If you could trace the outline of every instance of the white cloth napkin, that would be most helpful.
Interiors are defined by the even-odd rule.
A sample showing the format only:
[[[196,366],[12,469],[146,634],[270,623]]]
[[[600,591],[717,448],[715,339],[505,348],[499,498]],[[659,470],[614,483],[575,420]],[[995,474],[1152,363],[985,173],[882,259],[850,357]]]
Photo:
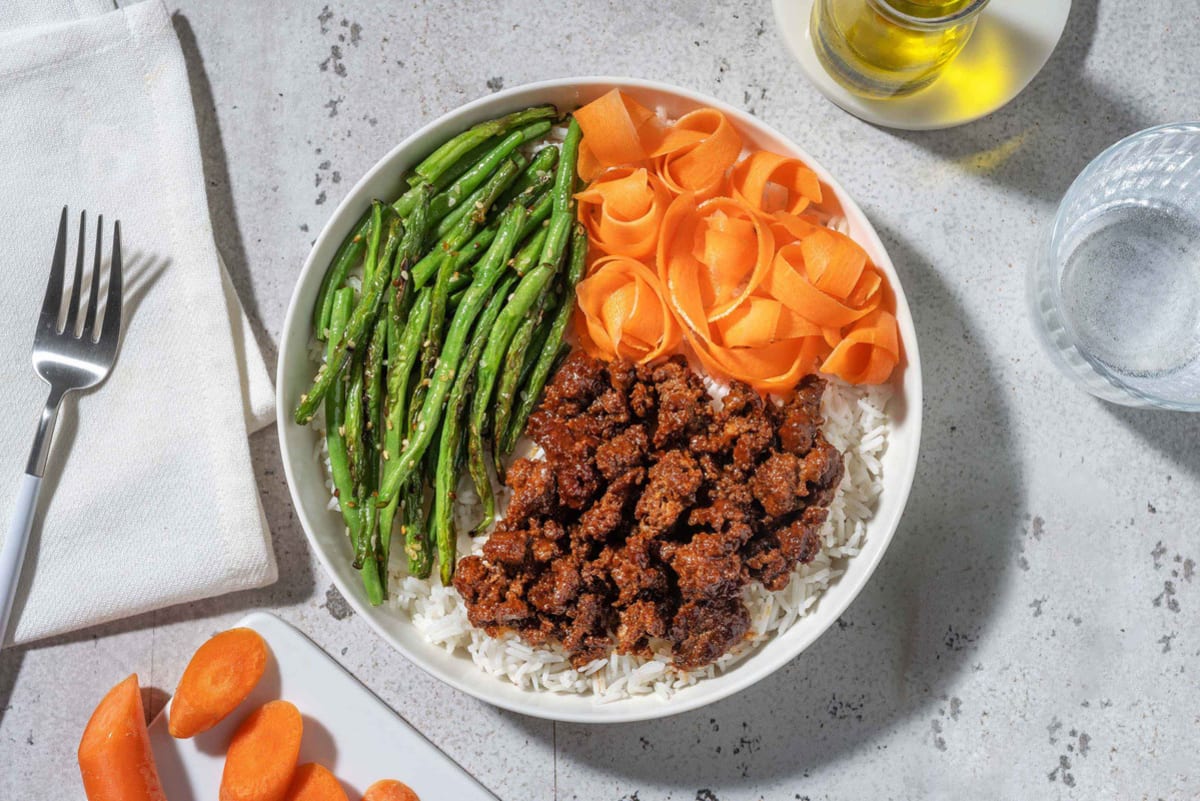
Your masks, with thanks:
[[[112,219],[122,222],[125,289],[124,337],[116,365],[105,384],[63,405],[8,639],[24,642],[172,605],[274,582],[277,572],[253,474],[247,434],[273,421],[272,383],[243,311],[219,259],[208,215],[198,138],[185,63],[166,8],[157,0],[117,10],[106,0],[5,0],[0,6],[0,199],[5,211],[0,229],[4,314],[0,319],[0,536],[4,534],[47,387],[32,372],[30,352],[62,205],[71,209],[73,247],[81,208],[88,211],[91,237],[98,213],[104,213],[110,243]]]

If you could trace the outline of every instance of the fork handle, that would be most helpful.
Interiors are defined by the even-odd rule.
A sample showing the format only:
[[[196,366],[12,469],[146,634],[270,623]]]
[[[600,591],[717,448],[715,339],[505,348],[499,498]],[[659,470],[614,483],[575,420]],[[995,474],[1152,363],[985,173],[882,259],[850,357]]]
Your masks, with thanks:
[[[12,518],[0,552],[0,648],[4,645],[9,620],[19,581],[42,480],[40,476],[25,473],[22,478]]]
[[[26,471],[22,478],[8,531],[0,551],[0,649],[4,645],[12,608],[16,593],[36,507],[42,478],[46,464],[51,440],[62,399],[68,391],[52,383],[48,398],[39,420]]]

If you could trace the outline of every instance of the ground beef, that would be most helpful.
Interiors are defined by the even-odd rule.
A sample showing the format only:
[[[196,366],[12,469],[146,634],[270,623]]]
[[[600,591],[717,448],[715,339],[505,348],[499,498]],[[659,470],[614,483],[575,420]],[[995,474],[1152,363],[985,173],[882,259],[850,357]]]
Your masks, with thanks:
[[[506,515],[478,555],[461,559],[454,579],[473,624],[493,634],[514,630],[533,645],[558,640],[579,668],[612,652],[649,655],[657,641],[669,642],[676,667],[686,670],[706,666],[744,639],[751,623],[740,593],[745,583],[756,580],[772,591],[785,587],[796,564],[810,562],[821,549],[820,530],[843,472],[842,456],[821,434],[820,400],[826,384],[817,377],[807,377],[783,403],[763,399],[750,387],[735,381],[718,409],[706,393],[703,380],[679,356],[647,366],[620,362],[605,364],[576,351],[559,368],[526,431],[545,452],[545,461],[519,460],[506,472],[512,496]]]

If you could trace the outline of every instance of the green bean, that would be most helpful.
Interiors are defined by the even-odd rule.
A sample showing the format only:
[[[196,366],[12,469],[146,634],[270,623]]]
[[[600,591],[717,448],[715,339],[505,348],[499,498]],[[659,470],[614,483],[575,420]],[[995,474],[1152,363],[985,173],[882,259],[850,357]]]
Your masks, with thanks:
[[[515,395],[525,370],[525,365],[531,353],[531,347],[536,331],[540,328],[546,306],[546,302],[552,282],[547,281],[546,286],[535,302],[530,314],[519,325],[505,354],[497,387],[493,419],[492,460],[497,477],[503,484],[505,472],[501,457],[502,440],[510,419]]]
[[[409,313],[402,333],[398,338],[393,352],[389,352],[388,387],[388,402],[384,451],[381,455],[385,476],[390,461],[398,457],[408,434],[408,416],[409,382],[420,347],[425,337],[431,310],[432,292],[428,290],[419,293]],[[399,499],[398,495],[381,510],[381,530],[389,535]],[[399,317],[393,317],[390,323],[397,324]],[[410,559],[409,570],[413,572],[413,564]],[[408,525],[406,517],[404,525]]]
[[[476,324],[460,368],[456,375],[447,400],[439,443],[435,482],[433,522],[434,538],[437,544],[442,583],[448,585],[453,574],[456,551],[456,536],[453,523],[453,502],[458,479],[462,437],[462,425],[466,399],[471,393],[476,377],[476,368],[497,319],[516,280],[516,276],[507,276],[498,285]]]
[[[517,172],[509,178],[498,179],[499,169],[491,175],[487,183],[480,186],[438,220],[430,235],[431,239],[441,239],[449,235],[466,219],[472,219],[475,225],[471,232],[461,242],[467,241],[474,232],[485,223],[489,212],[499,195],[512,184],[529,162],[521,153],[515,153],[508,159],[517,166]]]
[[[568,130],[561,148],[558,170],[556,171],[554,191],[554,211],[558,213],[572,211],[574,207],[574,193],[576,182],[576,172],[579,149],[582,137],[582,132],[577,120],[572,116],[568,125]]]
[[[484,439],[487,428],[487,414],[492,404],[492,394],[503,357],[519,325],[553,278],[555,269],[552,265],[540,264],[522,278],[510,296],[493,329],[479,363],[477,385],[473,394],[468,427],[468,466],[484,509],[484,517],[474,531],[479,534],[494,522],[495,502],[484,459]]]
[[[379,246],[383,230],[383,211],[386,205],[381,201],[377,199],[372,201],[371,212],[371,220],[368,232],[362,279],[363,285],[369,284],[378,266],[378,260]]]
[[[368,331],[376,316],[386,288],[391,280],[390,270],[380,269],[375,271],[370,282],[364,284],[361,297],[329,358],[319,367],[310,390],[302,395],[294,414],[295,421],[302,425],[309,422],[350,355]],[[399,218],[392,216],[391,225],[399,225]]]
[[[362,428],[364,468],[360,481],[362,488],[360,495],[367,497],[374,491],[377,479],[381,432],[379,424],[382,404],[383,359],[386,348],[386,315],[374,326],[364,361],[363,376],[365,413]],[[360,561],[367,550],[366,542],[374,538],[373,526],[369,524],[363,528],[366,535],[361,539],[356,561]],[[371,523],[377,523],[377,516],[371,515]]]
[[[332,292],[343,285],[349,273],[362,257],[366,246],[365,240],[370,226],[370,209],[362,216],[342,243],[324,277],[314,306],[313,325],[318,340],[325,341],[332,307]],[[484,141],[466,153],[431,184],[435,191],[448,190],[458,178],[498,152],[511,153],[507,136],[494,136]],[[499,205],[503,207],[541,175],[551,169],[558,155],[557,148],[545,147],[535,155],[529,166],[499,198]],[[418,204],[418,200],[427,189],[427,185],[417,182],[392,203],[392,208],[403,218],[407,217]],[[541,124],[535,123],[520,129],[522,143],[542,135]]]
[[[428,577],[432,568],[432,539],[429,535],[428,526],[428,513],[425,503],[425,486],[420,474],[414,474],[406,484],[405,491],[402,528],[404,536],[408,572],[419,579]]]
[[[513,259],[513,268],[516,273],[523,276],[538,262],[550,230],[546,225],[537,230],[529,237]]]
[[[332,306],[332,292],[344,284],[349,273],[362,258],[366,245],[366,237],[370,227],[371,212],[369,208],[360,218],[341,244],[323,278],[314,307],[313,323],[318,339],[325,342]],[[503,142],[504,137],[493,137],[469,152],[437,181],[432,184],[434,192],[443,190]],[[418,200],[427,190],[427,186],[419,183],[410,188],[392,203],[392,207],[402,218],[406,218],[418,204]]]
[[[574,188],[576,181],[576,162],[582,134],[577,121],[572,117],[562,148],[562,153],[555,176],[555,183],[552,191],[553,205],[548,234],[542,256],[542,263],[558,265],[563,257],[575,218]]]
[[[351,478],[356,489],[355,496],[355,506],[359,506],[357,488],[362,483],[366,460],[362,441],[363,423],[363,403],[365,350],[360,350],[355,353],[347,370],[347,378],[346,403],[342,428],[342,432],[345,439]]]
[[[332,474],[342,516],[350,536],[352,552],[357,553],[361,542],[369,536],[363,531],[364,505],[359,502],[357,490],[350,466],[352,458],[357,459],[362,447],[352,455],[348,452],[345,416],[347,391],[344,382],[338,381],[326,404],[326,436]],[[331,315],[329,352],[334,348],[333,343],[348,320],[355,290],[345,286],[334,293],[334,305]],[[359,570],[368,599],[374,605],[382,601],[382,591],[377,568],[374,564],[366,564]],[[353,428],[356,424],[352,419],[350,436],[358,438]],[[361,409],[361,404],[351,400],[351,408]]]
[[[540,350],[532,373],[523,386],[517,411],[504,434],[502,450],[506,455],[511,453],[541,395],[542,390],[554,366],[566,328],[571,318],[575,303],[575,288],[585,269],[588,244],[586,230],[577,222],[572,233],[570,256],[562,284],[562,296],[544,345]]]
[[[506,213],[500,231],[488,252],[475,269],[472,282],[455,312],[447,331],[440,358],[416,427],[409,437],[408,445],[397,460],[389,462],[380,491],[381,502],[386,503],[394,496],[417,468],[437,429],[444,402],[455,376],[470,329],[504,270],[516,244],[516,235],[529,214],[523,206],[515,206]]]
[[[557,111],[553,105],[544,105],[529,108],[495,119],[478,124],[452,138],[439,147],[414,169],[415,177],[410,179],[410,183],[424,182],[429,183],[436,181],[468,152],[493,136],[506,133],[510,130],[541,120],[551,119],[557,115]]]
[[[338,500],[344,522],[350,534],[352,545],[357,542],[360,519],[354,497],[354,486],[349,464],[343,427],[344,421],[346,388],[344,382],[339,381],[332,390],[325,405],[326,441],[334,487],[334,493]],[[327,356],[332,350],[335,342],[345,325],[354,301],[354,290],[349,287],[342,287],[332,294],[333,303],[330,327],[330,342],[327,348]]]
[[[412,276],[415,289],[424,286],[435,274],[442,256],[448,252],[455,252],[472,238],[481,226],[481,221],[476,214],[465,214],[459,221],[436,246],[412,266]],[[485,209],[490,207],[495,198],[516,177],[520,170],[519,162],[509,158],[486,183],[472,194],[473,198],[479,196],[478,201]]]
[[[550,121],[540,121],[509,133],[498,146],[491,149],[484,158],[473,165],[448,187],[431,200],[430,209],[431,219],[435,221],[441,220],[467,196],[481,185],[517,147],[531,140],[545,135],[550,129],[551,125]]]
[[[475,235],[470,242],[463,246],[455,253],[454,272],[460,273],[486,251],[495,237],[498,229],[498,222],[493,222]],[[552,207],[552,199],[549,193],[543,190],[534,198],[532,205],[525,204],[530,213],[526,222],[518,233],[518,242],[524,241],[529,235],[540,228],[548,217]]]
[[[368,409],[366,423],[367,430],[375,430],[382,426],[383,388],[383,362],[388,343],[389,318],[386,311],[377,318],[370,342],[367,355],[366,397]],[[393,225],[386,241],[381,265],[390,265],[386,268],[377,264],[375,269],[390,269],[393,257],[398,248],[401,237]],[[396,281],[394,280],[386,287],[383,309],[387,310],[393,305],[397,292]],[[400,290],[405,286],[405,282],[400,282]],[[376,439],[379,445],[382,440]]]
[[[548,340],[553,320],[553,313],[557,308],[561,299],[557,284],[544,301],[542,313],[532,339],[524,354],[519,375],[518,387],[525,385],[532,373],[537,360]]]
[[[500,207],[504,207],[517,198],[520,194],[534,185],[548,178],[552,180],[555,165],[558,159],[559,151],[557,147],[548,145],[537,151],[533,156],[528,166],[509,189],[498,199],[497,203]]]
[[[377,315],[386,288],[392,280],[394,268],[376,270],[369,283],[364,283],[362,295],[332,353],[330,358],[319,368],[308,392],[302,395],[294,414],[295,421],[299,424],[307,424],[346,362],[348,356],[360,342]],[[398,255],[401,266],[409,264],[424,237],[426,225],[429,189],[425,188],[422,193],[422,201],[409,219],[409,224],[404,227],[404,235],[398,246]],[[392,214],[389,226],[400,226],[399,218]],[[401,269],[401,280],[407,280],[407,270]]]
[[[488,155],[496,147],[502,143],[504,136],[493,136],[466,153],[449,169],[434,182],[425,182],[408,177],[409,188],[393,202],[392,206],[401,217],[407,217],[416,206],[419,196],[425,187],[432,187],[434,192],[443,191],[464,173]]]
[[[324,342],[328,336],[335,292],[342,288],[350,271],[361,258],[365,247],[365,238],[370,220],[369,209],[360,219],[350,234],[344,239],[322,281],[314,307],[313,322],[317,339]]]

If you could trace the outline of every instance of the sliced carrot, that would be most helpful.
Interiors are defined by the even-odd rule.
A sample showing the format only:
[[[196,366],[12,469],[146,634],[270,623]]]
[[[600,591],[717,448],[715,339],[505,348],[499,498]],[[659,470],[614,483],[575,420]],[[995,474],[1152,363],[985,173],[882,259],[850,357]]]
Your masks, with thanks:
[[[742,148],[742,138],[722,112],[709,108],[700,108],[681,117],[663,138],[662,143],[651,152],[661,177],[676,193],[691,192],[701,199],[715,196],[722,188],[727,172],[737,160]]]
[[[734,196],[743,201],[756,210],[766,213],[781,211],[794,215],[801,213],[811,204],[819,204],[823,198],[820,183],[815,173],[799,160],[766,151],[755,151],[738,163],[732,171],[730,183]]]
[[[781,247],[786,244],[801,240],[812,232],[822,227],[821,223],[812,218],[809,214],[801,215],[795,215],[780,211],[771,215],[770,224],[777,246]]]
[[[297,767],[284,797],[286,801],[348,801],[348,797],[337,778],[325,767],[317,763],[306,763]]]
[[[582,192],[577,194],[579,218],[588,230],[590,243],[603,253],[640,259],[653,254],[661,221],[671,201],[671,192],[658,176],[648,172],[645,168],[623,167],[606,170]]]
[[[277,700],[268,703],[251,713],[235,732],[228,748],[219,794],[220,801],[282,801],[287,791],[296,767],[303,727],[303,721],[296,707],[287,701]]]
[[[137,677],[135,673],[119,683],[108,692],[94,711],[85,728],[78,749],[78,760],[85,793],[89,801],[165,801],[152,752]]]
[[[899,361],[900,351],[898,329],[895,317],[889,311],[877,310],[854,325],[820,366],[822,372],[838,376],[853,384],[878,384],[886,382]]]
[[[677,349],[680,341],[680,331],[667,305],[658,276],[643,264],[627,257],[611,256],[599,259],[592,265],[589,274],[576,286],[576,300],[580,314],[576,327],[585,348],[598,357],[610,360],[619,356],[644,363]]]
[[[763,289],[790,309],[818,326],[829,328],[841,328],[863,317],[873,309],[862,304],[857,308],[834,295],[821,291],[812,280],[803,255],[804,249],[803,243],[792,243],[779,249],[763,282]],[[871,296],[864,295],[863,300],[868,301]]]
[[[846,298],[852,292],[867,265],[867,254],[848,237],[835,231],[819,228],[801,241],[801,247],[809,277],[815,286],[837,297]]]
[[[362,801],[420,801],[416,793],[404,783],[393,779],[385,779],[373,783],[363,795]]]
[[[201,645],[192,657],[184,671],[171,704],[168,729],[175,738],[188,738],[211,728],[221,721],[249,695],[264,673],[267,657],[267,647],[261,636],[250,628],[235,628],[217,634]]]
[[[588,158],[595,160],[588,170],[594,170],[596,164],[605,167],[638,163],[648,158],[650,151],[646,148],[657,140],[660,125],[656,113],[615,89],[574,111],[574,116],[580,126],[588,153]]]
[[[709,372],[749,382],[762,392],[786,392],[804,375],[819,369],[855,383],[885,382],[901,358],[894,299],[885,279],[858,244],[829,226],[843,213],[837,198],[801,160],[765,151],[751,151],[742,158],[742,138],[722,112],[709,108],[695,109],[667,127],[632,98],[614,91],[580,109],[584,136],[579,164],[589,187],[577,195],[590,242],[603,257],[596,260],[577,293],[576,328],[583,346],[593,355],[610,359],[620,355],[645,362],[675,349],[684,341]],[[642,263],[653,255],[653,272]]]

